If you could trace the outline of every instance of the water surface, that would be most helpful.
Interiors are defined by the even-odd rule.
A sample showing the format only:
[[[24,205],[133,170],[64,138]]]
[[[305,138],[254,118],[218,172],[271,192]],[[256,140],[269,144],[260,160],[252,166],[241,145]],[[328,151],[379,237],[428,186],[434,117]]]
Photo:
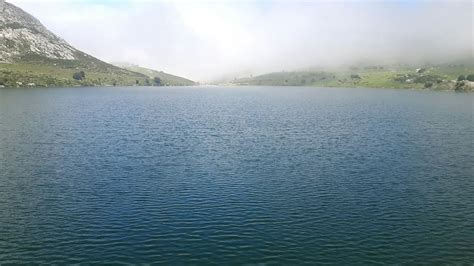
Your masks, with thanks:
[[[62,89],[0,89],[0,263],[85,263],[242,264],[369,264],[378,263],[401,264],[474,264],[474,149],[473,94],[399,90],[266,87],[200,88],[84,88]]]

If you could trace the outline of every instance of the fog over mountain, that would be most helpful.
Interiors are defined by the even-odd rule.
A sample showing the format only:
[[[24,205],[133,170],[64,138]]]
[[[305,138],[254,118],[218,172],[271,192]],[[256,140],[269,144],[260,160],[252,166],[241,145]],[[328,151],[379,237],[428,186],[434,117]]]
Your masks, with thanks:
[[[47,27],[77,48],[108,62],[128,62],[189,77],[195,80],[206,81],[226,77],[305,68],[317,66],[335,66],[340,64],[438,62],[473,57],[473,1],[163,1],[52,0],[48,1],[32,0],[8,0],[35,16]]]

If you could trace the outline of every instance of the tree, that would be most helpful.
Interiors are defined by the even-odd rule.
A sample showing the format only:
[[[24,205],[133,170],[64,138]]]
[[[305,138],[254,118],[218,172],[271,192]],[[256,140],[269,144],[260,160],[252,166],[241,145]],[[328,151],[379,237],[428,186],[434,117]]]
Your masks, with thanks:
[[[474,82],[474,74],[471,74],[467,76],[466,79],[469,81]]]
[[[462,81],[466,80],[466,77],[464,75],[460,75],[457,80],[458,81]]]
[[[160,78],[159,77],[155,77],[154,80],[153,79],[155,85],[157,86],[161,86],[162,84],[162,82]]]
[[[85,79],[86,76],[84,71],[79,71],[81,72],[77,72],[73,74],[73,79],[80,81],[84,79]]]

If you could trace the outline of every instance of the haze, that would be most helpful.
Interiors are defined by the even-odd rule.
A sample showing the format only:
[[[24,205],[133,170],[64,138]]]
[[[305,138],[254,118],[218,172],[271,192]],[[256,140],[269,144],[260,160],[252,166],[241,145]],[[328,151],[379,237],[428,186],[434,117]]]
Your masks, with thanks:
[[[471,1],[446,1],[442,2],[414,1],[217,1],[137,1],[59,0],[55,1],[9,0],[14,4],[37,17],[51,30],[79,49],[108,62],[127,62],[187,77],[199,81],[209,81],[221,78],[322,66],[331,66],[361,63],[401,63],[446,61],[468,57],[472,58],[473,46],[473,5]]]

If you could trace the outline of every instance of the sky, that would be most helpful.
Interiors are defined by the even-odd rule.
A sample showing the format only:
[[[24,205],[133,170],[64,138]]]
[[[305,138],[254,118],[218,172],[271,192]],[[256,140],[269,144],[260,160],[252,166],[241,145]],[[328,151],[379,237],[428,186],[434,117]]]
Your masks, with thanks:
[[[446,61],[473,56],[473,2],[468,0],[422,1],[418,0],[379,1],[373,0],[358,1],[354,0],[319,1],[299,0],[147,0],[7,0],[38,18],[45,26],[77,48],[107,62],[126,62],[183,76],[198,81],[206,81],[260,74],[268,72],[297,70],[317,67],[359,64],[413,63]]]

